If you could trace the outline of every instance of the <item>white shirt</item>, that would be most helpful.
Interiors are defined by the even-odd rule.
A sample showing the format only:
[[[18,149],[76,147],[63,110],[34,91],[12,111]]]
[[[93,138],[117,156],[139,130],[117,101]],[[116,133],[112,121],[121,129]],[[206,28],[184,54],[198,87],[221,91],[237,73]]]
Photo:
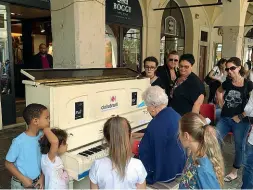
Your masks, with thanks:
[[[136,189],[136,184],[140,184],[144,183],[145,179],[146,179],[147,173],[141,161],[132,157],[126,168],[126,175],[124,180],[121,180],[120,176],[118,175],[116,170],[112,168],[112,163],[110,159],[111,158],[105,157],[105,158],[99,159],[94,162],[91,168],[89,173],[89,177],[90,179],[93,183],[98,185],[99,189]]]
[[[55,159],[55,161],[53,162],[49,159],[48,154],[43,154],[41,160],[41,165],[42,171],[45,177],[45,189],[68,189],[68,185],[69,179],[67,172],[64,169],[63,163],[60,157],[56,156]]]
[[[253,91],[252,91],[248,102],[247,105],[246,105],[244,110],[247,116],[249,117],[253,117]],[[253,144],[253,131],[252,129],[248,138],[248,144],[249,142],[252,146]]]
[[[220,67],[216,66],[212,69],[214,72],[213,76],[217,78],[223,82],[226,80],[226,74],[222,73],[219,68]]]

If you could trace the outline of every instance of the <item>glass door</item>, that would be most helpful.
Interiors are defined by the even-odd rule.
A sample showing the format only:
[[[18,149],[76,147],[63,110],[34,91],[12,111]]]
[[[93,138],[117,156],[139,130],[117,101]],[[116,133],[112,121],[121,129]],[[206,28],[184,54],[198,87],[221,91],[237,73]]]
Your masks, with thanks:
[[[13,81],[14,78],[12,52],[11,36],[10,19],[10,15],[9,8],[8,4],[0,4],[0,64],[1,94],[1,106],[2,122],[3,126],[12,124],[16,123],[16,117],[15,100],[14,85]]]
[[[123,67],[127,67],[137,71],[140,71],[141,55],[141,38],[140,31],[139,29],[129,28],[123,28],[123,52],[122,50],[123,56],[123,61],[122,65]]]

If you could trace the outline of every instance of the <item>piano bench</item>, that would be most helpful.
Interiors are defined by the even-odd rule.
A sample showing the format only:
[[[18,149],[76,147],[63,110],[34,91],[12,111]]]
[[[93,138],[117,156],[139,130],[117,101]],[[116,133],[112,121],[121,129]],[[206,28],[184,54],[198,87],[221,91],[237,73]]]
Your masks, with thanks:
[[[147,189],[178,189],[179,187],[179,182],[178,184],[177,180],[175,180],[169,183],[158,182],[154,184],[150,185],[147,185]]]

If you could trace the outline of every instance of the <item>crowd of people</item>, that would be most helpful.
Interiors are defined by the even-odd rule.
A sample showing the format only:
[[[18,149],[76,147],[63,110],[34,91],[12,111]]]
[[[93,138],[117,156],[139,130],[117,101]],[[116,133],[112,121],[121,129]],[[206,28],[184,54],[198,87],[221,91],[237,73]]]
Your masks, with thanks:
[[[250,117],[253,117],[253,83],[245,77],[244,69],[239,58],[233,57],[228,60],[221,59],[208,75],[211,80],[209,84],[210,92],[209,103],[216,104],[221,110],[221,116],[215,127],[208,124],[207,119],[199,114],[200,108],[203,103],[206,94],[204,84],[192,71],[195,60],[193,54],[186,54],[179,56],[175,50],[167,55],[167,64],[160,67],[155,57],[147,57],[144,61],[144,71],[142,75],[149,78],[151,86],[143,93],[142,97],[149,113],[153,118],[141,136],[138,153],[133,158],[131,126],[127,119],[119,116],[114,116],[107,120],[103,127],[103,134],[108,146],[108,156],[97,160],[93,163],[89,172],[90,189],[146,189],[146,184],[153,184],[157,182],[169,183],[180,177],[179,189],[222,189],[225,182],[230,182],[237,179],[237,170],[244,164],[242,189],[253,189],[253,132],[250,132]],[[45,106],[38,104],[30,104],[25,109],[23,115],[28,127],[27,131],[15,138],[6,157],[6,167],[12,175],[11,185],[12,189],[38,188],[53,189],[68,189],[69,175],[65,170],[60,155],[67,151],[67,133],[60,129],[50,129],[49,112]],[[235,144],[235,157],[232,171],[227,175],[225,175],[222,151],[222,141],[229,132],[233,132]]]

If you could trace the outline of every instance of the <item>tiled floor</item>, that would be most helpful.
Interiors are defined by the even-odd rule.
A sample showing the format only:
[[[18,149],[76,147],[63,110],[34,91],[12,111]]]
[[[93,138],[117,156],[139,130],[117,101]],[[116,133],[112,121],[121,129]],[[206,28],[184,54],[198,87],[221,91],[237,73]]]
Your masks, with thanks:
[[[0,188],[6,188],[4,189],[10,188],[10,174],[5,170],[4,166],[4,162],[5,156],[11,143],[12,139],[25,130],[25,126],[23,127],[16,128],[0,131]],[[229,172],[232,166],[233,160],[234,151],[233,144],[230,143],[227,139],[225,144],[224,151],[224,156],[225,162],[226,172]],[[240,188],[241,184],[241,171],[240,169],[240,174],[237,180],[234,181],[230,183],[225,183],[225,189],[236,189]]]

